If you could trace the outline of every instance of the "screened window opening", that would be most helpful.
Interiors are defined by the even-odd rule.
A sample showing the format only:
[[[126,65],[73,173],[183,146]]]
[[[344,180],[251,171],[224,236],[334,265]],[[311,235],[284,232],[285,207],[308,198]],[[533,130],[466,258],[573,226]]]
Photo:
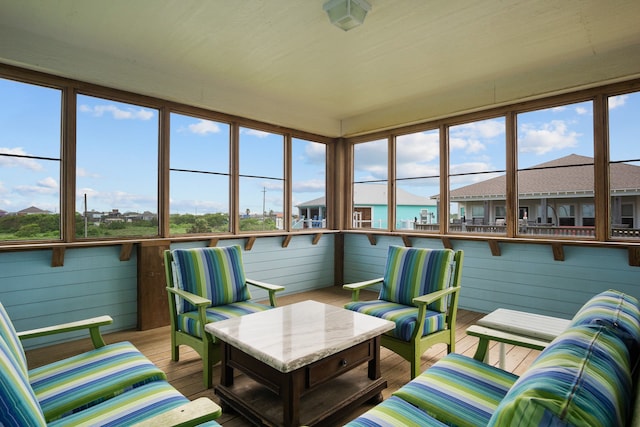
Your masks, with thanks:
[[[492,216],[498,206],[504,206],[506,198],[506,148],[505,117],[499,117],[449,127],[449,181],[450,223],[449,228],[451,232],[474,233],[505,233],[504,218]]]
[[[352,228],[363,228],[388,229],[388,210],[389,206],[388,187],[388,139],[372,141],[356,144],[354,148],[353,175],[351,221]]]
[[[77,218],[76,229],[78,238],[154,236],[159,235],[158,220],[158,177],[159,115],[156,109],[85,95],[77,95],[76,210],[83,213]]]
[[[60,196],[61,166],[61,90],[4,79],[0,79],[0,150],[0,241],[61,240]]]
[[[640,231],[637,227],[638,221],[635,217],[640,203],[640,145],[637,140],[640,133],[640,92],[631,93],[608,97],[609,128],[609,177],[610,217],[609,236],[614,239],[640,239]]]
[[[173,113],[170,116],[170,215],[169,222],[171,235],[214,233],[230,232],[229,210],[230,164],[230,124]]]
[[[327,152],[325,144],[296,138],[292,138],[292,205],[291,230],[297,230],[311,228],[327,228],[326,180]]]
[[[395,139],[396,163],[395,228],[397,230],[411,229],[427,231],[439,231],[440,155],[440,133],[438,129],[399,136]]]
[[[259,231],[284,230],[284,135],[277,134],[249,128],[240,127],[239,166],[239,225],[240,231]]]
[[[594,160],[593,105],[592,101],[587,101],[517,114],[518,173],[518,205],[528,207],[527,219],[520,217],[519,234],[545,236],[580,238],[593,238],[595,234],[595,211],[587,209],[589,205],[593,206],[595,198],[594,186],[595,180]],[[582,205],[586,207],[578,212],[577,207]]]

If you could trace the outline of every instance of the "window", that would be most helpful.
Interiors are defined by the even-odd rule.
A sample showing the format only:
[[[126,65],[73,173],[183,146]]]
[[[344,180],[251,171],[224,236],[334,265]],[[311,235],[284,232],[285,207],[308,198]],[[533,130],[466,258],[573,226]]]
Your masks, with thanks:
[[[170,118],[170,234],[174,235],[198,233],[230,232],[229,220],[230,156],[230,128],[229,124],[173,113]]]
[[[284,136],[259,130],[247,128],[240,128],[239,169],[240,174],[239,183],[239,213],[240,231],[257,231],[280,230],[284,229],[283,219],[284,209]]]
[[[579,231],[566,228],[576,226],[583,221],[577,221],[575,213],[575,205],[593,205],[594,201],[593,106],[591,101],[587,101],[517,114],[518,172],[518,205],[527,207],[527,228],[519,228],[519,233],[527,234],[575,237],[594,237],[595,230]],[[594,214],[586,221],[595,223]]]
[[[497,206],[504,206],[506,197],[506,156],[505,119],[501,117],[452,126],[449,129],[449,160],[450,168],[449,185],[451,232],[497,233],[505,233],[504,228],[495,228],[496,218],[490,215]],[[460,226],[455,222],[460,219]]]
[[[150,108],[84,95],[77,95],[77,117],[76,210],[83,213],[77,218],[76,231],[78,237],[158,236],[158,111]]]
[[[430,231],[439,231],[439,213],[437,199],[440,192],[440,134],[438,129],[399,136],[396,139],[396,224],[395,229],[412,229]]]
[[[25,240],[61,240],[60,201],[61,157],[61,90],[18,82],[0,78],[0,161],[0,241]]]
[[[591,226],[591,227],[595,226],[595,207],[593,203],[586,203],[581,205],[581,216],[582,226]]]
[[[292,138],[292,205],[298,209],[292,209],[291,230],[307,228],[326,228],[327,213],[326,192],[326,144],[300,139]]]
[[[609,165],[610,217],[610,234],[611,238],[637,239],[640,235],[633,229],[637,223],[634,216],[638,209],[640,190],[640,144],[638,144],[638,135],[640,135],[640,92],[636,92],[608,97],[609,125],[609,153],[610,161]]]
[[[388,229],[388,139],[383,139],[354,145],[354,156],[352,212],[352,228],[367,228]]]

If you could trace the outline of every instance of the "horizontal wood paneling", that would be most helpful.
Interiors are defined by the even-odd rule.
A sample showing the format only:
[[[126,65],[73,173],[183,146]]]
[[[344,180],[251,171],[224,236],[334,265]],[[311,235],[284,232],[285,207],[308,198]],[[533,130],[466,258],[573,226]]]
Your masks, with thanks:
[[[461,308],[481,312],[488,312],[501,307],[527,311],[559,317],[570,318],[593,295],[607,289],[613,288],[640,298],[640,268],[628,266],[627,249],[596,247],[564,246],[565,261],[554,261],[551,245],[500,243],[501,256],[492,256],[490,248],[485,242],[456,240],[452,239],[453,248],[465,250],[460,303]],[[386,249],[390,244],[403,245],[401,237],[380,235],[375,246],[371,246],[366,236],[361,234],[346,234],[345,239],[345,283],[375,278],[383,275],[386,256]],[[411,238],[413,247],[442,247],[439,239]]]
[[[64,265],[59,267],[51,267],[51,250],[8,252],[0,253],[0,300],[9,314],[17,330],[24,330],[107,314],[113,316],[114,324],[104,329],[110,331],[136,328],[136,256],[127,261],[119,261],[120,246],[101,247],[69,249],[65,251]],[[69,339],[84,334],[80,333],[70,333],[65,337],[32,339],[25,343],[28,348]]]

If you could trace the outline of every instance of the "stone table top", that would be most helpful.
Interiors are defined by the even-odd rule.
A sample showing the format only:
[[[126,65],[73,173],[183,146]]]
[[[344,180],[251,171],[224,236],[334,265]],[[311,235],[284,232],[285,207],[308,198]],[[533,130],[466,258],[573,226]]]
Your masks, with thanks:
[[[205,329],[214,336],[282,372],[290,372],[389,331],[396,326],[393,322],[311,300],[297,303],[222,321],[206,324]]]

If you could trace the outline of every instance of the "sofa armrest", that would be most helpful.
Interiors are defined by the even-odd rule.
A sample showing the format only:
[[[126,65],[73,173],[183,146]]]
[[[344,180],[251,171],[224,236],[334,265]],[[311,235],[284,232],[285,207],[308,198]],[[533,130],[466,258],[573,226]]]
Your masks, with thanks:
[[[174,426],[184,427],[195,426],[218,418],[222,413],[221,407],[208,398],[202,397],[195,400],[141,422],[134,426],[139,427]]]
[[[110,316],[106,315],[93,318],[56,325],[19,332],[17,334],[20,340],[53,335],[61,333],[71,332],[81,330],[88,329],[95,349],[106,345],[100,333],[99,328],[106,325],[112,324],[113,320]]]
[[[280,285],[276,285],[247,278],[246,283],[260,288],[269,291],[269,297],[271,306],[276,307],[277,303],[276,302],[275,293],[281,291],[285,289],[285,287]]]
[[[343,289],[352,291],[352,301],[358,301],[359,295],[360,290],[364,289],[383,282],[384,278],[379,276],[379,278],[348,284],[343,284]]]

